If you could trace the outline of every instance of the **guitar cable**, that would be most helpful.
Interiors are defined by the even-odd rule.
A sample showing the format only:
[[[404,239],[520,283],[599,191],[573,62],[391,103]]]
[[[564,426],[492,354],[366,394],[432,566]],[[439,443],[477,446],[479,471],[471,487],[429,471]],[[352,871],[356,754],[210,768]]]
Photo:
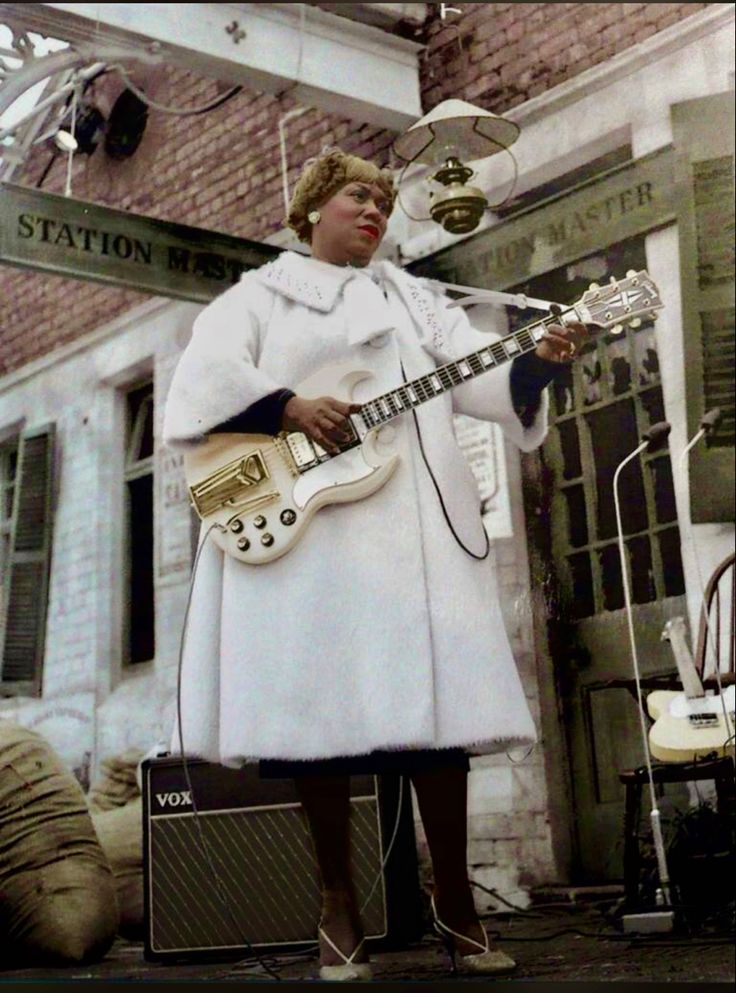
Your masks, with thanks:
[[[490,552],[490,539],[484,526],[485,549],[483,554],[475,553],[465,545],[457,533],[450,518],[442,493],[426,454],[416,410],[412,408],[412,414],[417,434],[421,456],[429,475],[439,501],[443,516],[456,542],[462,550],[475,560],[482,561],[487,558]],[[404,384],[408,382],[404,368],[403,361],[399,360]]]
[[[190,794],[200,851],[204,857],[215,884],[218,897],[234,928],[235,933],[239,934],[246,949],[269,976],[280,981],[281,977],[256,950],[250,941],[242,934],[240,926],[235,917],[222,880],[215,865],[210,847],[203,831],[184,745],[184,738],[181,699],[184,650],[190,610],[197,570],[201,554],[210,535],[213,530],[227,531],[222,524],[213,523],[200,539],[193,563],[185,608],[178,654],[176,698],[176,723],[181,762],[186,784]],[[395,822],[390,839],[378,873],[359,910],[362,914],[382,879],[398,834],[404,800],[405,778],[401,773],[398,777],[398,790]],[[320,948],[316,943],[297,953],[303,955],[312,954]]]

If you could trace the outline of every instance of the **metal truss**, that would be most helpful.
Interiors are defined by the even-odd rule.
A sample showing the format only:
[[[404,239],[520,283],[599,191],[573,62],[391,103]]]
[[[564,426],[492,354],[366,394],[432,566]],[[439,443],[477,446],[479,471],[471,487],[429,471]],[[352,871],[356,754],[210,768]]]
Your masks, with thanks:
[[[26,159],[33,145],[54,134],[66,112],[70,98],[80,91],[86,81],[105,69],[108,64],[129,62],[157,64],[163,60],[156,51],[147,50],[131,51],[131,47],[103,46],[76,40],[65,49],[39,56],[23,23],[23,6],[16,4],[0,4],[0,18],[11,31],[11,47],[0,49],[0,118],[24,94],[39,83],[47,82],[36,104],[11,125],[0,129],[0,144],[12,137],[12,144],[0,145],[0,181],[9,181],[15,171]]]

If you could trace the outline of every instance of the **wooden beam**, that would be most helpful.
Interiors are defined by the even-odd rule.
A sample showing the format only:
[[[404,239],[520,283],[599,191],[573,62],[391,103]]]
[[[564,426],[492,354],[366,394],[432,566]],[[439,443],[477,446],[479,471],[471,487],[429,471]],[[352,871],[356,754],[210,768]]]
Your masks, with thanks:
[[[152,53],[164,61],[231,84],[269,93],[290,92],[302,105],[316,107],[339,116],[401,131],[421,116],[418,65],[420,45],[385,32],[375,27],[346,19],[305,4],[141,3],[27,3],[0,5],[0,19],[81,46],[94,55],[94,48],[125,47],[150,59]]]

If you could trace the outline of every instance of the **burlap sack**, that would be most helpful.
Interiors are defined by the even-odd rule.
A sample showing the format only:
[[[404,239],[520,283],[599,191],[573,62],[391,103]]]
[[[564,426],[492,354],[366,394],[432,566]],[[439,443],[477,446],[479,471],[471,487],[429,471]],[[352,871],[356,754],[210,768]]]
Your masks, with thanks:
[[[81,787],[40,735],[5,720],[0,720],[0,932],[4,936],[3,963],[16,965],[71,964],[102,958],[114,939],[119,921],[113,874],[97,838]]]
[[[142,844],[142,801],[140,796],[124,806],[92,813],[92,820],[102,848],[114,874],[120,915],[119,934],[131,940],[142,940],[144,926]]]
[[[140,794],[136,776],[137,767],[144,753],[139,749],[131,748],[119,755],[106,758],[100,763],[100,773],[92,784],[87,797],[88,807],[93,812],[110,810],[125,805]]]

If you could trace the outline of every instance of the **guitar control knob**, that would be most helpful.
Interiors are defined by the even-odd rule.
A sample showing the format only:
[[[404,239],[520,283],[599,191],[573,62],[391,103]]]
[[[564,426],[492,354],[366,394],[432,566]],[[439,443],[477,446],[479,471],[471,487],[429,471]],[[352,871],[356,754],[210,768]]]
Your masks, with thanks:
[[[288,508],[280,513],[280,519],[283,524],[287,526],[292,526],[296,519],[296,512],[292,509]]]
[[[234,533],[239,533],[243,531],[244,527],[243,521],[237,518],[230,523],[230,530]]]
[[[274,536],[270,533],[267,532],[262,535],[261,540],[262,545],[267,547],[271,546],[274,542]]]
[[[266,526],[267,522],[266,518],[262,515],[258,515],[253,521],[254,526],[258,529],[262,529]]]
[[[247,551],[250,547],[250,540],[246,537],[242,537],[237,540],[237,546],[239,550],[243,551]]]

